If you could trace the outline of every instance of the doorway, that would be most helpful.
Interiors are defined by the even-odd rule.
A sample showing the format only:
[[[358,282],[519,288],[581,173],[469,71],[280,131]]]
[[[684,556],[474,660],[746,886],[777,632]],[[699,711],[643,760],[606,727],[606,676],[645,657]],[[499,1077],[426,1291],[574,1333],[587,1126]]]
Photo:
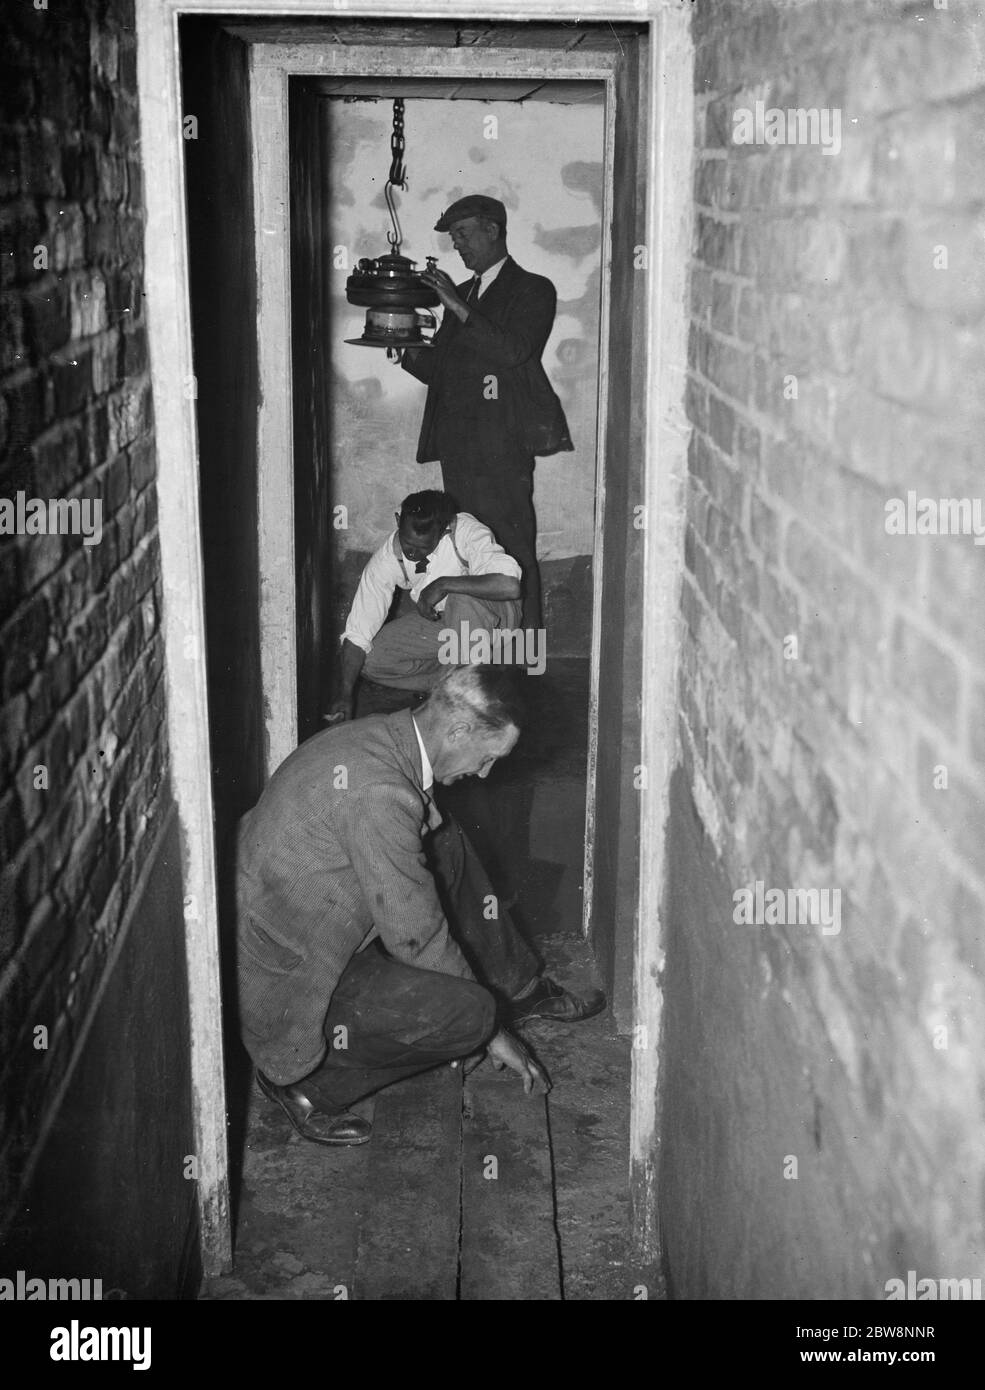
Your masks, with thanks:
[[[256,404],[256,431],[245,431],[242,466],[225,470],[233,488],[247,490],[255,466],[256,608],[262,680],[246,692],[261,731],[252,747],[267,772],[295,745],[298,728],[295,504],[291,475],[275,476],[260,463],[265,451],[292,460],[288,117],[288,79],[330,73],[376,78],[387,63],[414,77],[602,81],[606,90],[606,151],[617,186],[605,232],[621,253],[601,267],[612,292],[602,302],[602,342],[610,347],[609,376],[603,381],[602,406],[619,401],[600,434],[595,543],[590,757],[589,840],[596,852],[585,886],[593,890],[590,934],[616,984],[617,1010],[627,1031],[632,1017],[632,963],[638,885],[640,805],[654,802],[631,783],[640,744],[640,645],[628,616],[639,611],[644,546],[634,547],[625,523],[656,489],[643,472],[649,362],[647,324],[670,281],[663,267],[646,282],[626,250],[645,243],[647,230],[683,206],[679,195],[654,202],[646,190],[656,151],[647,104],[655,83],[649,72],[648,35],[652,27],[680,40],[678,19],[663,15],[658,26],[504,25],[489,21],[443,26],[382,24],[328,24],[316,19],[227,20],[213,52],[233,70],[233,83],[213,82],[214,111],[240,100],[241,116],[232,145],[235,169],[225,184],[236,214],[212,201],[233,238],[233,256],[215,256],[219,300],[242,296],[236,332],[220,341],[242,367],[247,419]],[[165,0],[145,26],[144,88],[159,100],[153,60],[173,72],[168,23],[180,15],[180,5]],[[150,225],[172,226],[184,198],[169,137],[151,140],[167,152],[168,187],[149,196]],[[179,332],[173,364],[189,361],[180,337],[182,258],[156,241],[148,262],[178,287]],[[167,481],[170,453],[183,480],[187,458],[197,474],[195,443],[183,426],[165,445],[161,477]],[[161,391],[162,419],[180,419],[167,400],[176,368],[155,362],[155,392]],[[684,99],[688,74],[686,45],[668,52],[678,75],[674,99]],[[195,805],[193,764],[179,756],[180,793],[187,808]],[[236,719],[236,704],[223,708],[212,691],[213,730]],[[676,401],[675,362],[667,356],[665,405]],[[661,621],[673,609],[670,585],[648,617]],[[652,1135],[652,1095],[641,1096],[642,1133]],[[251,306],[266,309],[264,333],[250,332]],[[198,414],[220,406],[198,381]],[[252,267],[241,238],[246,225],[255,233]],[[683,262],[677,226],[669,227],[677,267]],[[177,89],[165,84],[165,97],[178,120]],[[610,304],[619,309],[619,334],[609,326]],[[175,531],[170,522],[161,528],[164,545]],[[666,508],[667,526],[677,525],[677,512]],[[610,623],[597,621],[603,601]],[[207,949],[207,931],[196,948]]]
[[[393,229],[382,194],[389,167],[394,104],[399,98],[409,182],[396,196],[403,253],[421,265],[432,254],[456,281],[467,277],[446,235],[432,230],[442,208],[467,191],[487,191],[507,200],[509,253],[521,267],[552,281],[559,307],[541,360],[561,400],[575,448],[536,461],[534,498],[546,622],[527,689],[532,722],[514,756],[495,768],[487,783],[464,784],[444,795],[466,827],[504,900],[513,902],[531,933],[586,931],[585,864],[592,859],[586,828],[596,475],[598,466],[600,325],[603,231],[610,194],[605,163],[605,88],[600,82],[462,81],[299,77],[289,80],[292,326],[298,706],[300,740],[322,728],[320,715],[331,703],[339,638],[363,568],[393,528],[393,515],[404,495],[443,485],[439,464],[414,462],[425,394],[421,385],[385,355],[347,342],[361,335],[363,312],[346,303],[345,283],[360,256],[382,254]]]

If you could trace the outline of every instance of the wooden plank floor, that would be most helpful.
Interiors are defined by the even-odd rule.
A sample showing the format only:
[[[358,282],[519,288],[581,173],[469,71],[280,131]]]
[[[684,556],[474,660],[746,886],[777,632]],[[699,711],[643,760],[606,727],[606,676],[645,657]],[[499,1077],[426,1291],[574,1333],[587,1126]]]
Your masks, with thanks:
[[[524,1033],[555,1082],[549,1098],[524,1096],[519,1079],[484,1065],[463,1084],[460,1070],[444,1067],[383,1091],[376,1097],[373,1139],[358,1149],[328,1150],[299,1139],[277,1108],[256,1094],[252,1097],[234,1271],[206,1286],[204,1298],[393,1301],[537,1301],[663,1298],[659,1276],[635,1264],[629,1241],[628,1159],[630,1040],[615,1035],[609,1014],[579,1025],[530,1025]],[[552,974],[578,989],[592,983],[592,966],[584,941],[554,937],[540,942]]]

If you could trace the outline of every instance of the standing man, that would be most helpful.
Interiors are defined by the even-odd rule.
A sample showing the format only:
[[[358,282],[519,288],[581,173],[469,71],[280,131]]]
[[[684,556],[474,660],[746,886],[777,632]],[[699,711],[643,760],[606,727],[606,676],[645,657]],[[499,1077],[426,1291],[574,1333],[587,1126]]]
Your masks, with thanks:
[[[507,213],[501,201],[484,195],[469,195],[454,202],[439,218],[435,230],[446,232],[473,278],[456,286],[447,273],[436,268],[421,275],[446,306],[442,322],[430,348],[405,350],[403,368],[428,386],[417,457],[418,462],[441,461],[444,489],[456,497],[460,506],[491,528],[500,544],[520,563],[523,573],[523,623],[526,628],[542,627],[540,580],[536,557],[536,524],[533,502],[534,458],[573,449],[561,403],[549,382],[540,360],[554,321],[557,295],[551,281],[521,269],[508,253],[506,239]]]

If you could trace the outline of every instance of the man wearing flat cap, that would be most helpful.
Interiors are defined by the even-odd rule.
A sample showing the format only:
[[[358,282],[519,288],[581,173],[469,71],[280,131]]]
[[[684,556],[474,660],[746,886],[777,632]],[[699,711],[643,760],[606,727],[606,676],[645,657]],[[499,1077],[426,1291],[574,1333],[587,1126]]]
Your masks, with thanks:
[[[501,546],[522,565],[523,627],[542,627],[540,580],[536,557],[536,523],[533,505],[534,458],[573,449],[563,409],[540,362],[556,313],[556,290],[549,280],[520,268],[508,253],[506,239],[507,210],[497,198],[471,194],[454,202],[439,218],[435,230],[446,232],[472,277],[456,286],[448,274],[436,268],[421,275],[440,297],[446,311],[429,348],[406,349],[402,366],[428,387],[417,457],[419,463],[440,460],[445,491],[493,531]]]

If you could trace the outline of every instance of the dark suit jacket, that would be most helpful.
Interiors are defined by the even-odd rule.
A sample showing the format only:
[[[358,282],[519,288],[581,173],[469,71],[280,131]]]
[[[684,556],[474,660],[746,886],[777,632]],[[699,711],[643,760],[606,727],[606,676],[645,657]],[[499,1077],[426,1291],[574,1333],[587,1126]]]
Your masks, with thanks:
[[[525,455],[547,455],[573,448],[562,406],[539,360],[554,322],[557,293],[549,280],[521,269],[509,256],[489,289],[471,305],[466,324],[447,309],[430,349],[422,349],[403,361],[404,369],[429,386],[416,459],[422,463],[462,452],[473,442],[480,452],[485,439],[501,448],[504,442]],[[487,388],[487,377],[496,377],[495,396]],[[456,287],[464,298],[471,278]]]
[[[410,711],[366,718],[318,733],[295,750],[276,771],[256,806],[239,823],[237,849],[237,966],[242,1037],[254,1061],[278,1085],[297,1081],[320,1064],[327,1048],[322,1028],[331,996],[348,961],[359,947],[377,933],[391,956],[408,965],[468,979],[474,978],[449,930],[423,850],[421,833],[440,819],[422,788],[422,762]]]

